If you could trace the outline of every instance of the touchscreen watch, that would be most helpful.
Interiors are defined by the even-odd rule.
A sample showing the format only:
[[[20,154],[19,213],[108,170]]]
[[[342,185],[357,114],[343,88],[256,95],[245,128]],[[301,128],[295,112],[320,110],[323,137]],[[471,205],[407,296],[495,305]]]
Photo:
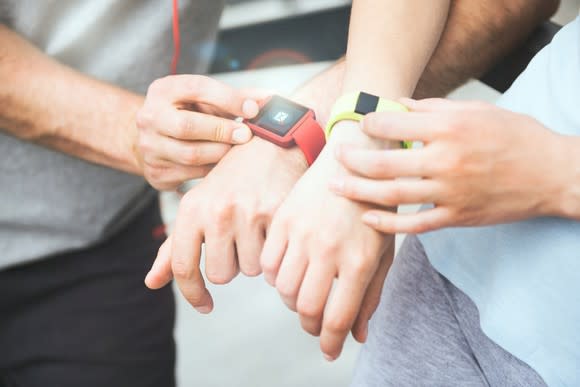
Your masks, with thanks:
[[[327,140],[329,138],[335,125],[339,122],[345,120],[361,121],[365,115],[374,112],[407,112],[408,110],[405,106],[399,103],[373,95],[362,92],[358,92],[344,95],[337,100],[332,109],[329,121],[325,129],[325,135]],[[404,140],[401,144],[403,148],[412,148],[412,142]]]
[[[297,145],[303,152],[309,165],[314,162],[326,143],[323,129],[316,120],[314,111],[306,107],[279,96],[272,96],[261,109],[258,115],[253,119],[243,121],[252,131],[256,135],[268,141],[283,147],[288,148]]]

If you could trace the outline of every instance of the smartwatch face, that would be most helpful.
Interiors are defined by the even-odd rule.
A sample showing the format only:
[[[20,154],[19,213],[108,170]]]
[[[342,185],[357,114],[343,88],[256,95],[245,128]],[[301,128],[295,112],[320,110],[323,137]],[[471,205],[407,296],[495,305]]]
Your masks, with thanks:
[[[302,118],[309,110],[308,108],[298,105],[293,102],[278,96],[274,96],[270,100],[262,109],[257,117],[250,121],[253,124],[269,131],[283,138]]]

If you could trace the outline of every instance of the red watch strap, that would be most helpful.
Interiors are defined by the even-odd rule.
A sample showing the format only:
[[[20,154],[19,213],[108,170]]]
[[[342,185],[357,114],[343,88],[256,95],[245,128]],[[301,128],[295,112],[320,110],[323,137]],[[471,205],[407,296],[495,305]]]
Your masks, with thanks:
[[[297,145],[302,151],[307,159],[308,165],[312,165],[325,145],[326,141],[323,129],[313,117],[311,117],[302,123],[293,134],[293,138]]]

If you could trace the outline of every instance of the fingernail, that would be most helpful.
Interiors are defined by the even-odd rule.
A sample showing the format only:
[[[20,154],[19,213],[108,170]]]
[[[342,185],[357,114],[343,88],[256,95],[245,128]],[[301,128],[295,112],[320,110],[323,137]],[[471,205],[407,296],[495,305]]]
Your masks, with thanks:
[[[247,142],[251,139],[252,135],[252,134],[249,128],[244,126],[245,127],[241,127],[234,130],[232,136],[232,140],[237,144],[242,144]]]
[[[362,218],[363,222],[370,225],[376,225],[379,223],[379,219],[378,216],[372,213],[365,213]]]
[[[244,117],[248,118],[252,118],[256,116],[258,114],[259,110],[259,106],[257,102],[253,100],[245,100],[243,103],[242,108],[243,114],[244,112]]]
[[[345,184],[343,180],[339,179],[333,179],[335,180],[331,180],[329,184],[329,188],[334,192],[339,194],[344,192],[344,188]]]
[[[334,149],[334,154],[336,159],[340,159],[343,153],[343,150],[341,144]]]
[[[328,362],[332,362],[336,359],[335,358],[327,354],[323,354],[323,355],[326,361],[327,360]]]
[[[206,314],[210,313],[212,309],[211,306],[205,305],[197,307],[194,308],[198,311],[198,312],[202,314]]]

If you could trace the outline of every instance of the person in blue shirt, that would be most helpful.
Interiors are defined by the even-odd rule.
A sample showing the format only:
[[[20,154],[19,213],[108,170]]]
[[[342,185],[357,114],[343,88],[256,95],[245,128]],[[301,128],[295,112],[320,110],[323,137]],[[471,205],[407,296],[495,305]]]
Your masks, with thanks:
[[[361,216],[362,223],[389,235],[409,233],[387,277],[379,307],[370,324],[368,340],[363,347],[353,381],[354,386],[394,385],[527,386],[580,386],[580,199],[580,18],[561,29],[551,44],[539,53],[496,106],[480,102],[454,102],[442,99],[402,100],[411,113],[378,113],[367,116],[360,128],[371,137],[392,141],[410,140],[423,143],[411,150],[369,149],[345,145],[335,150],[335,157],[354,175],[335,178],[329,188],[338,195],[375,206]],[[393,208],[403,204],[426,204],[418,213],[398,213]]]

